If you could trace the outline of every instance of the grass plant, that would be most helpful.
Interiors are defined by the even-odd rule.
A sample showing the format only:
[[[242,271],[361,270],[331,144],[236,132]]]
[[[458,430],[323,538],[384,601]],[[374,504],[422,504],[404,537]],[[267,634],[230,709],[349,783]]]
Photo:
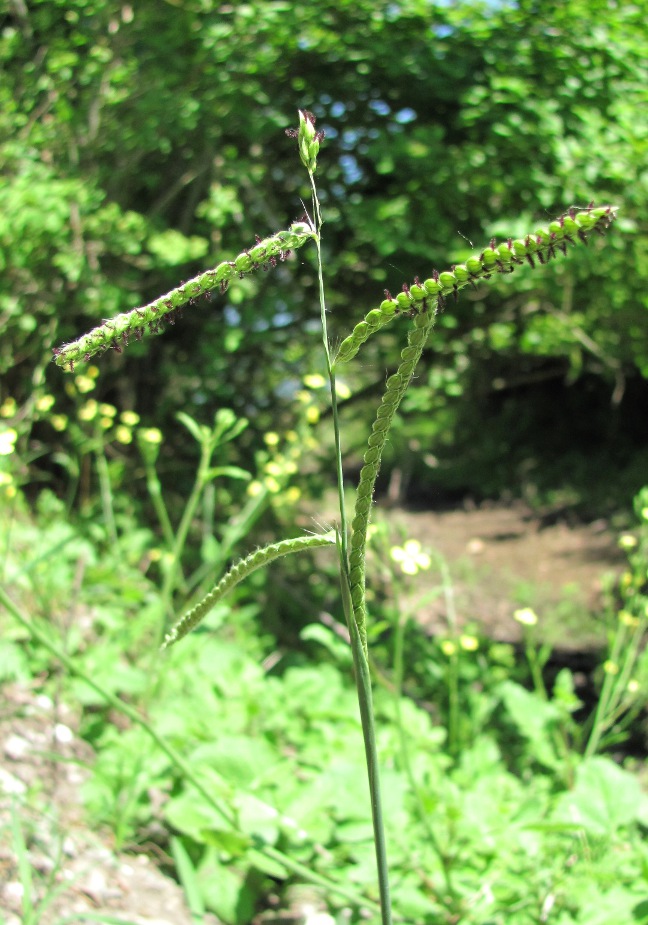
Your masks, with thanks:
[[[365,582],[365,559],[371,507],[382,454],[395,415],[408,387],[435,322],[437,311],[463,287],[498,272],[509,273],[526,260],[532,267],[566,251],[568,243],[584,242],[593,231],[603,232],[617,212],[612,206],[570,211],[550,224],[520,239],[497,246],[494,240],[480,255],[469,258],[466,263],[407,286],[394,298],[388,293],[378,309],[372,310],[353,330],[334,354],[328,340],[323,266],[321,249],[322,219],[315,178],[319,149],[324,135],[316,130],[314,117],[307,110],[299,110],[299,127],[289,132],[298,142],[300,158],[308,173],[312,194],[312,218],[308,218],[244,251],[232,261],[226,261],[149,304],[104,323],[74,343],[55,349],[56,364],[69,369],[109,347],[121,351],[131,336],[140,339],[146,328],[155,333],[163,318],[169,319],[182,305],[215,288],[223,291],[236,276],[252,272],[264,262],[284,259],[287,252],[312,240],[316,245],[323,344],[330,387],[339,499],[339,524],[336,535],[342,601],[350,635],[365,745],[383,925],[391,925],[392,913],[367,642]],[[344,498],[343,461],[336,388],[336,370],[353,358],[369,338],[398,315],[411,318],[407,347],[403,348],[397,372],[389,377],[372,427],[357,490],[355,508],[349,529]],[[331,541],[329,537],[303,537],[266,547],[232,569],[203,601],[176,623],[165,639],[165,647],[176,643],[192,630],[236,582],[280,554]],[[173,587],[178,555],[166,584]],[[177,543],[182,544],[187,530],[179,529]],[[195,507],[189,504],[187,514],[192,515]]]
[[[500,274],[510,274],[523,264],[535,268],[604,232],[617,214],[614,206],[571,208],[548,225],[532,230],[522,238],[491,244],[464,263],[407,285],[395,296],[385,291],[385,298],[356,325],[334,350],[328,337],[325,279],[322,251],[323,220],[314,175],[323,134],[316,129],[314,117],[305,110],[299,112],[299,126],[288,133],[295,139],[311,188],[311,211],[288,229],[275,233],[148,304],[103,323],[78,340],[55,349],[55,363],[69,371],[111,348],[120,352],[133,340],[159,332],[167,321],[175,321],[183,307],[193,308],[196,298],[214,290],[223,292],[239,278],[285,259],[289,251],[313,243],[316,255],[323,348],[329,385],[339,508],[335,530],[280,540],[257,550],[237,563],[171,627],[160,624],[153,634],[172,658],[177,644],[219,607],[223,597],[252,572],[282,556],[322,547],[335,547],[336,567],[352,653],[368,778],[379,896],[377,904],[357,888],[337,883],[243,829],[238,847],[252,852],[278,877],[287,871],[380,916],[383,925],[402,917],[392,906],[374,701],[371,679],[366,584],[367,545],[375,485],[390,429],[439,314],[464,287]],[[438,811],[443,821],[435,828],[429,820],[433,812],[417,772],[400,710],[404,668],[404,622],[398,616],[394,625],[395,651],[394,669],[400,748],[417,801],[419,821],[441,864],[445,881],[439,907],[444,909],[444,922],[458,922],[467,911],[457,880],[458,859],[452,846],[458,828],[472,824],[475,832],[463,838],[479,837],[479,812],[463,808],[459,784],[478,757],[494,769],[496,760],[480,739],[472,750],[462,748],[461,715],[462,660],[471,650],[472,642],[461,649],[455,625],[451,626],[454,650],[447,649],[444,679],[448,694],[449,756],[458,773]],[[407,344],[402,350],[396,372],[389,376],[371,427],[351,514],[347,510],[343,472],[344,455],[338,408],[337,372],[357,355],[369,338],[398,319],[408,323]],[[148,486],[168,552],[159,612],[165,621],[179,592],[191,595],[203,577],[184,575],[182,564],[189,528],[211,481],[217,476],[244,478],[248,474],[215,465],[212,458],[223,443],[236,437],[246,425],[224,413],[216,417],[213,428],[202,427],[185,414],[179,419],[202,448],[195,484],[179,525],[174,528],[167,513],[155,467],[157,440],[141,440]],[[242,832],[241,815],[219,794],[217,779],[178,752],[142,713],[103,687],[71,657],[52,641],[48,632],[29,619],[0,588],[0,601],[60,663],[145,733],[192,786],[229,836],[217,842],[233,850],[234,832]],[[529,701],[511,686],[507,694],[512,715],[535,736],[538,762],[559,763],[555,745],[555,715],[542,679],[542,660],[529,642],[526,650],[538,697],[529,692]],[[596,714],[587,754],[595,755],[603,735],[624,708],[612,682],[605,688],[600,715]],[[258,500],[231,526],[209,566],[220,570],[256,515]],[[192,859],[178,841],[173,852],[193,897],[191,906],[198,917],[204,912]],[[109,493],[109,471],[99,466],[108,536],[115,540],[118,529]],[[443,593],[452,614],[452,584],[441,563]],[[499,770],[501,786],[517,791],[517,785]],[[624,667],[618,672],[626,683],[631,669]],[[639,657],[639,643],[634,643],[633,665]],[[590,779],[582,787],[594,787]]]

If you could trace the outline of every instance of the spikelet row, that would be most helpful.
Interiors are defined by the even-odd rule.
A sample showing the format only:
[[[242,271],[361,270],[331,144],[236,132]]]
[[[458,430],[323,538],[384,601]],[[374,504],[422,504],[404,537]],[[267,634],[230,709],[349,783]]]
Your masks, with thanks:
[[[217,289],[223,294],[231,281],[258,270],[276,266],[278,260],[284,261],[292,250],[300,247],[314,235],[307,223],[300,222],[263,240],[258,239],[254,246],[238,255],[234,260],[222,262],[214,268],[206,271],[146,305],[118,315],[104,322],[74,342],[55,348],[53,352],[55,362],[61,367],[73,372],[75,363],[88,361],[95,355],[111,349],[121,352],[128,344],[131,339],[141,340],[145,333],[158,334],[166,325],[175,323],[183,307],[194,302],[198,297],[209,294]]]
[[[335,544],[335,533],[331,533],[302,536],[281,541],[257,550],[235,564],[197,605],[186,613],[173,627],[164,639],[162,648],[167,648],[181,639],[197,626],[215,605],[221,599],[249,574],[280,557],[313,548]]]
[[[544,264],[559,252],[566,253],[568,244],[575,244],[577,239],[586,242],[592,232],[603,233],[616,215],[616,208],[611,206],[596,207],[590,206],[587,210],[578,212],[573,208],[545,227],[540,228],[522,239],[509,239],[498,246],[493,238],[479,256],[469,257],[464,264],[453,266],[451,271],[441,272],[433,271],[431,277],[422,283],[417,277],[412,285],[403,284],[403,290],[394,297],[387,290],[379,308],[371,310],[366,316],[341,343],[335,358],[335,365],[350,361],[369,337],[399,314],[404,313],[412,316],[424,311],[442,309],[448,296],[455,296],[460,289],[481,279],[489,279],[494,272],[510,273],[525,261],[534,267],[537,261]]]

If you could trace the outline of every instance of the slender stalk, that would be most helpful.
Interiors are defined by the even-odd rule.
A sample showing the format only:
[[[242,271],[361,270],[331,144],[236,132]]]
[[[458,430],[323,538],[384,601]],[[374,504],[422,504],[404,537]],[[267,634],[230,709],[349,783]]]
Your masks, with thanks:
[[[341,577],[341,585],[343,606],[350,633],[351,646],[353,657],[368,775],[378,881],[379,886],[381,919],[382,925],[392,925],[392,916],[386,844],[382,806],[379,767],[376,743],[371,679],[366,649],[354,618],[348,572],[344,567]]]
[[[533,626],[523,625],[523,631],[525,651],[525,656],[529,669],[535,693],[545,702],[549,699],[543,677],[542,672],[542,666],[538,651],[538,646],[536,640]]]
[[[252,527],[259,518],[268,505],[269,490],[263,485],[259,493],[249,498],[237,514],[229,520],[224,530],[220,541],[217,555],[212,559],[203,563],[190,577],[187,583],[188,590],[192,591],[202,583],[206,577],[218,571],[230,556],[235,545],[250,533]]]
[[[455,649],[449,658],[447,675],[448,683],[448,749],[453,758],[457,759],[460,744],[459,725],[459,654],[457,648],[458,626],[457,613],[455,604],[454,589],[449,570],[445,561],[441,555],[437,553],[436,558],[441,576],[447,622]]]
[[[410,758],[408,739],[404,725],[402,713],[404,667],[404,643],[407,618],[401,618],[398,600],[395,594],[394,601],[395,613],[393,626],[394,638],[393,672],[394,678],[393,694],[396,720],[400,743],[400,758],[416,803],[420,822],[441,865],[447,892],[452,903],[456,900],[456,893],[452,881],[452,860],[443,850],[429,821],[420,786],[415,777]]]
[[[308,169],[317,234],[315,238],[317,257],[319,292],[323,343],[330,389],[335,448],[338,500],[340,519],[340,535],[342,560],[346,570],[348,562],[348,529],[344,495],[343,468],[340,429],[334,363],[331,353],[328,334],[321,248],[321,235],[322,221],[319,201],[313,171]]]
[[[456,640],[453,640],[453,650],[449,657],[446,675],[448,694],[448,750],[454,761],[459,757],[459,750],[459,656]]]
[[[174,542],[174,533],[163,497],[161,484],[157,472],[155,464],[150,460],[145,457],[145,466],[147,489],[158,519],[166,545],[171,549]]]
[[[114,514],[113,500],[109,469],[103,445],[97,450],[95,456],[100,488],[100,492],[104,519],[108,532],[110,541],[114,547],[118,541],[117,529]]]
[[[645,617],[641,617],[628,642],[628,624],[620,622],[615,635],[613,646],[607,661],[613,666],[619,665],[623,652],[623,661],[621,671],[615,675],[612,671],[606,671],[602,688],[594,718],[592,728],[585,751],[585,757],[590,757],[596,753],[606,732],[610,730],[624,712],[622,704],[636,661],[640,644],[643,639],[648,621]]]
[[[317,235],[316,240],[319,290],[323,344],[330,387],[335,446],[336,467],[340,523],[338,531],[341,587],[345,614],[350,634],[367,767],[380,899],[382,925],[391,925],[392,920],[386,843],[382,808],[371,682],[365,639],[360,633],[354,617],[349,578],[348,533],[344,494],[342,454],[335,371],[328,338],[321,244],[321,234],[322,220],[313,169],[308,167]]]
[[[171,552],[171,560],[165,574],[161,593],[163,614],[173,613],[171,603],[181,565],[181,559],[190,527],[204,488],[208,480],[208,473],[211,456],[211,449],[204,443],[201,447],[201,456],[198,468],[190,496],[185,506],[183,514],[175,536]],[[156,648],[159,648],[162,638],[164,628],[161,621]]]

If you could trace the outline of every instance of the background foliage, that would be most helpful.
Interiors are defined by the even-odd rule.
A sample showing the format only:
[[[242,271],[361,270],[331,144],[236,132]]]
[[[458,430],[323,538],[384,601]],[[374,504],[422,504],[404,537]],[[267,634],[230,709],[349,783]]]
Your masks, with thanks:
[[[518,279],[514,291],[506,279],[462,297],[440,320],[425,371],[412,394],[392,462],[415,475],[417,490],[441,499],[448,490],[486,496],[526,489],[530,497],[571,486],[580,501],[596,481],[599,495],[629,496],[640,487],[646,447],[642,412],[648,363],[646,315],[646,127],[639,114],[647,80],[643,4],[427,3],[173,3],[138,5],[80,2],[11,4],[2,22],[1,161],[6,181],[0,191],[2,369],[5,393],[17,399],[27,431],[39,388],[57,396],[56,411],[70,413],[69,383],[48,365],[49,349],[118,311],[133,307],[299,216],[306,191],[284,128],[294,122],[295,107],[308,105],[328,135],[320,166],[333,334],[340,337],[390,289],[458,261],[496,234],[507,236],[592,199],[619,203],[622,217],[609,243]],[[167,336],[103,359],[96,398],[143,413],[147,422],[164,425],[180,406],[200,414],[206,403],[223,404],[253,419],[242,449],[249,455],[263,430],[287,427],[300,377],[318,366],[312,257],[301,255],[268,276],[245,281],[222,298],[193,308]],[[349,377],[348,419],[352,423],[382,383],[404,333],[397,328],[381,337]],[[67,438],[37,427],[41,454]],[[182,473],[182,446],[173,446],[175,476]]]

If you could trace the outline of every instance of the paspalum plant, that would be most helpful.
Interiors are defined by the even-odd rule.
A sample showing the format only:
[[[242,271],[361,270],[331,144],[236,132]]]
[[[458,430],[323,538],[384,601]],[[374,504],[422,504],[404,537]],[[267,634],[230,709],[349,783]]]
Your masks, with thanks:
[[[315,181],[318,154],[324,134],[316,129],[314,116],[305,110],[299,112],[299,127],[286,132],[298,141],[299,155],[311,181],[312,213],[289,227],[255,243],[232,260],[225,261],[148,304],[108,320],[76,341],[54,349],[55,363],[67,370],[109,349],[122,351],[132,339],[159,332],[166,322],[175,321],[183,307],[192,306],[197,298],[214,290],[222,292],[237,279],[286,259],[290,252],[311,242],[315,245],[318,273],[323,347],[329,379],[339,503],[339,523],[333,532],[282,540],[252,553],[229,570],[211,592],[170,629],[162,646],[173,646],[197,625],[224,594],[254,570],[272,562],[275,558],[319,546],[336,545],[342,602],[350,634],[366,754],[383,924],[392,920],[367,647],[367,616],[365,592],[365,556],[372,499],[381,459],[390,428],[435,323],[436,315],[462,288],[498,274],[508,274],[527,262],[532,268],[568,252],[568,246],[586,242],[593,233],[604,233],[616,215],[615,206],[571,208],[546,226],[533,230],[527,236],[497,244],[494,240],[478,254],[443,272],[432,271],[422,280],[417,278],[394,297],[388,291],[378,306],[363,317],[334,352],[328,340],[323,266],[321,257],[322,219]],[[371,429],[350,523],[347,514],[343,491],[342,451],[336,390],[336,372],[341,365],[350,361],[372,335],[396,319],[405,319],[409,329],[397,371],[389,377]]]

